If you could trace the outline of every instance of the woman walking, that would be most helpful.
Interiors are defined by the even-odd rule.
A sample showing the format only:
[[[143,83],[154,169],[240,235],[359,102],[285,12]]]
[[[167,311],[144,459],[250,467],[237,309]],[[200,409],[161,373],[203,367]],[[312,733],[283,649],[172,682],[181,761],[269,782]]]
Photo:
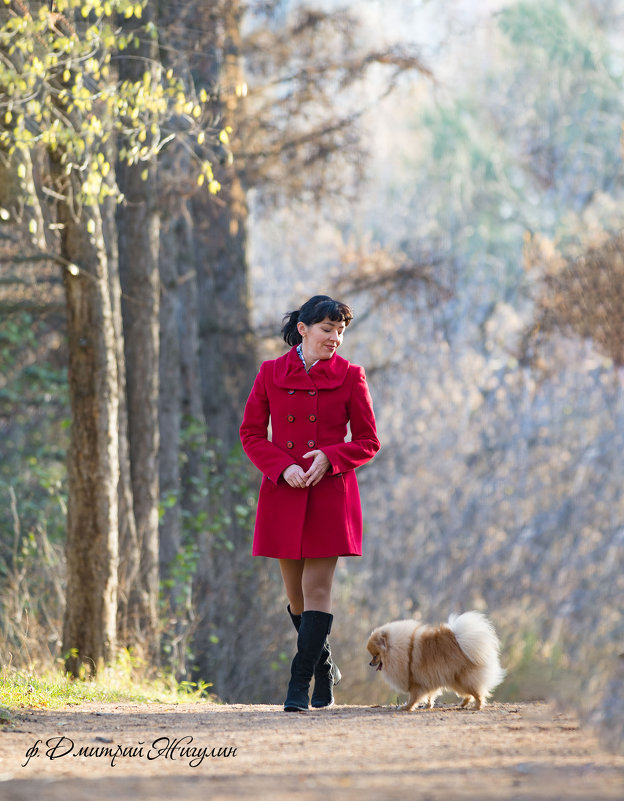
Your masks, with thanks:
[[[371,398],[363,369],[335,354],[353,315],[348,305],[319,294],[285,317],[282,335],[291,348],[284,356],[262,363],[247,402],[240,431],[244,451],[263,474],[258,503],[252,554],[278,559],[289,604],[288,610],[298,634],[297,651],[291,666],[291,676],[284,708],[287,712],[308,710],[310,681],[314,675],[313,707],[320,708],[333,705],[333,686],[341,677],[332,659],[328,638],[332,625],[331,594],[334,571],[339,556],[362,555],[362,514],[355,468],[370,460],[379,449]],[[345,442],[349,425],[352,438]]]

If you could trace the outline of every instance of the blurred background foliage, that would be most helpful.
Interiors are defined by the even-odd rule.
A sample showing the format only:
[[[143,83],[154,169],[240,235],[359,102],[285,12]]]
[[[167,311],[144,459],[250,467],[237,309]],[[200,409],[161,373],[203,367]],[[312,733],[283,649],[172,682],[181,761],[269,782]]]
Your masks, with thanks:
[[[432,75],[398,75],[393,93],[370,106],[364,100],[376,90],[377,73],[351,89],[362,149],[349,168],[331,155],[322,163],[337,191],[323,195],[304,181],[282,197],[272,181],[249,189],[248,253],[254,328],[264,359],[283,351],[277,335],[282,314],[321,290],[352,303],[356,316],[346,335],[342,353],[367,368],[383,448],[374,461],[359,471],[365,518],[365,557],[338,562],[332,647],[344,675],[337,702],[388,701],[387,690],[370,675],[364,647],[369,630],[391,618],[419,615],[435,621],[471,607],[488,612],[500,633],[508,676],[497,698],[559,698],[602,729],[611,745],[624,741],[623,651],[624,543],[624,375],[622,126],[624,122],[624,6],[617,0],[488,2],[477,12],[469,2],[386,2],[358,3],[359,26],[351,43],[379,47],[399,35],[421,52]],[[3,313],[0,322],[0,571],[3,636],[17,659],[58,657],[63,575],[64,457],[67,413],[62,314]],[[195,418],[187,418],[180,492],[162,497],[162,510],[178,505],[185,521],[183,547],[168,580],[185,598],[177,619],[163,621],[175,664],[191,671],[197,654],[192,642],[198,614],[209,605],[231,610],[241,587],[252,585],[263,605],[231,613],[203,646],[204,679],[226,700],[281,702],[294,642],[275,565],[243,555],[234,574],[205,571],[201,597],[193,596],[193,580],[204,553],[196,532],[208,530],[221,554],[230,551],[229,518],[220,503],[225,473]],[[241,483],[236,525],[251,532],[254,492],[234,454],[227,465]],[[267,81],[267,67],[248,59],[248,87]],[[226,640],[245,638],[233,680]],[[298,5],[284,2],[270,24],[278,27]],[[198,458],[203,464],[185,484],[185,464]],[[257,43],[264,31],[261,17],[249,24]]]
[[[372,464],[359,472],[366,510],[366,556],[362,564],[344,564],[335,637],[350,643],[337,653],[355,654],[368,629],[387,618],[421,614],[427,619],[445,619],[449,611],[476,607],[490,612],[501,634],[509,676],[498,697],[558,695],[575,703],[621,738],[622,695],[614,689],[621,676],[624,629],[619,598],[623,591],[624,500],[621,489],[624,410],[621,362],[622,222],[622,5],[617,3],[499,3],[491,16],[463,18],[458,39],[433,55],[441,73],[432,85],[402,86],[399,100],[381,106],[369,121],[374,150],[356,212],[350,206],[337,226],[317,216],[312,253],[299,245],[310,220],[289,209],[268,231],[259,225],[255,252],[257,313],[261,322],[291,303],[292,289],[264,291],[263,271],[287,268],[300,277],[299,296],[309,294],[321,275],[355,304],[356,319],[345,339],[344,352],[367,367],[384,448]],[[364,660],[358,661],[360,698],[372,691]],[[341,614],[348,616],[347,632],[339,623]]]

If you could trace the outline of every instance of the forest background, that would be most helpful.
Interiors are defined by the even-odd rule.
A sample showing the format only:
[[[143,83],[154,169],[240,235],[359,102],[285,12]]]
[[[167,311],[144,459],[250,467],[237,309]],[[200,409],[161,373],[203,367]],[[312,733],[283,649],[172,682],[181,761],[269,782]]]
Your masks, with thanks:
[[[383,450],[359,474],[365,513],[365,557],[338,562],[333,647],[344,675],[338,702],[388,700],[387,690],[370,677],[364,647],[369,630],[387,619],[417,615],[433,621],[472,607],[488,612],[500,633],[507,676],[501,698],[558,697],[600,728],[611,746],[624,742],[624,497],[624,240],[621,236],[624,6],[617,0],[491,2],[374,0],[349,4],[280,2],[31,2],[6,0],[0,9],[0,653],[2,667],[37,671],[60,661],[71,674],[90,675],[127,648],[138,665],[206,683],[224,701],[281,702],[294,642],[276,566],[249,556],[257,479],[240,451],[237,425],[260,359],[281,354],[281,315],[319,291],[351,302],[357,316],[346,333],[343,355],[366,366]]]

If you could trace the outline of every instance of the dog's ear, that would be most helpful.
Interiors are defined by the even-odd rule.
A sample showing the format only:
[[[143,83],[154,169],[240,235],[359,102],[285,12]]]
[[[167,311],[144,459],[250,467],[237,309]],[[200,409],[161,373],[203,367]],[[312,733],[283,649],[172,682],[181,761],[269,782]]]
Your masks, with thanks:
[[[386,651],[388,648],[388,634],[386,630],[381,630],[378,635],[378,645],[381,651]]]

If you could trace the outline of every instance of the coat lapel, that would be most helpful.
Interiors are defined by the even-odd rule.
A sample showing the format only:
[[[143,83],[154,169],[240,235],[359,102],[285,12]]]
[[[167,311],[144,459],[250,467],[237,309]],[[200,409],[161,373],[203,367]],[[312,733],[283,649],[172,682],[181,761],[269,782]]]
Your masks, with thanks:
[[[283,356],[274,361],[274,379],[276,386],[287,389],[334,389],[342,385],[346,377],[350,363],[345,359],[335,354],[329,360],[321,360],[314,365],[308,374],[304,368],[295,346]]]

